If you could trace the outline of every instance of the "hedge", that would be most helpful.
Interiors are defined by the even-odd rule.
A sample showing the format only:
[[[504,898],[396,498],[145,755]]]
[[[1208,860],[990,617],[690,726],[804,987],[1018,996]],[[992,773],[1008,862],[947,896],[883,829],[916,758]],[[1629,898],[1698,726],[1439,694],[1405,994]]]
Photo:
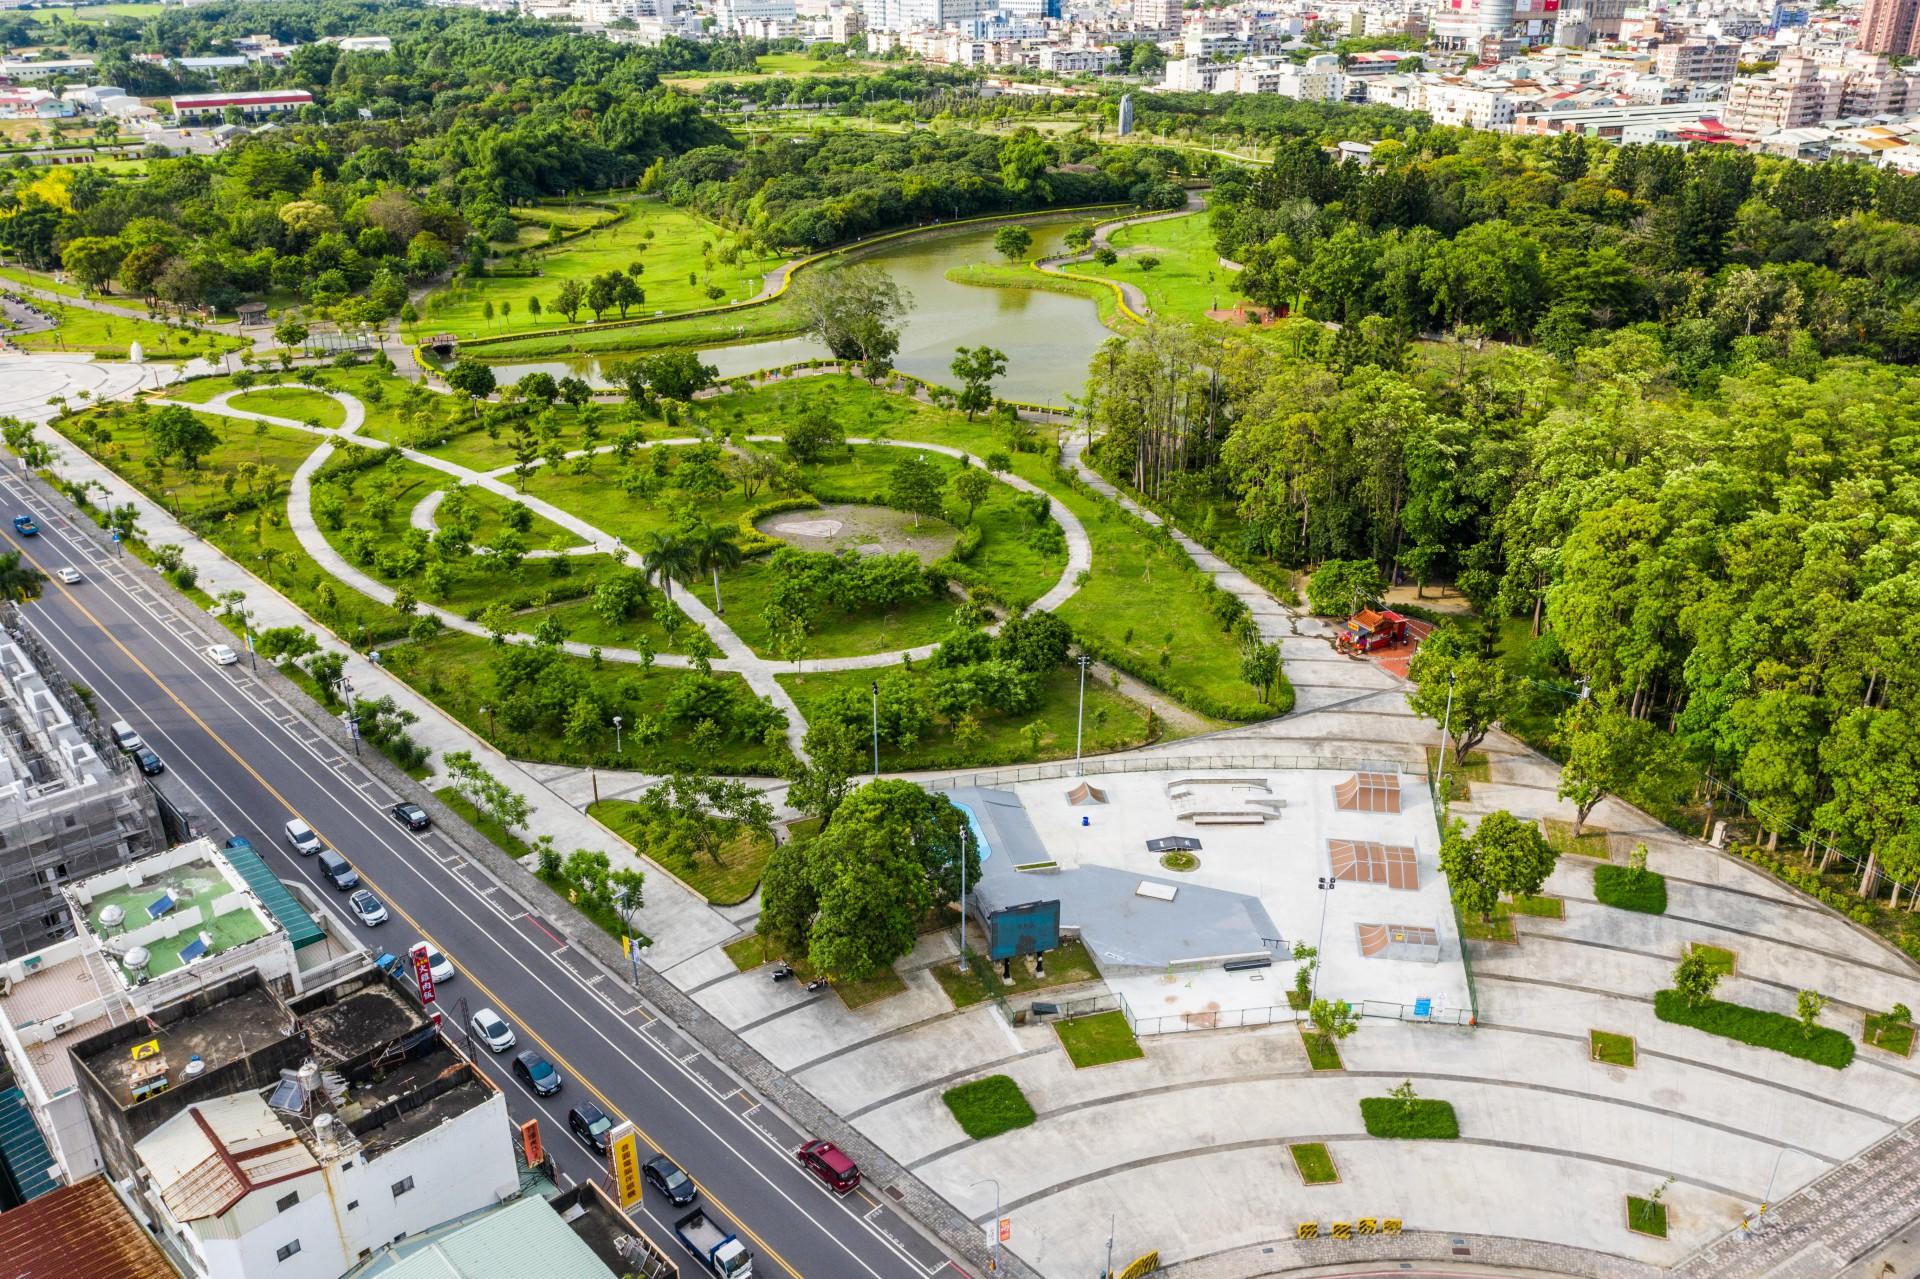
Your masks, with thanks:
[[[1597,900],[1604,904],[1626,910],[1650,914],[1664,914],[1667,907],[1667,895],[1665,877],[1649,870],[1609,864],[1594,867],[1594,887]]]
[[[788,544],[761,531],[756,527],[758,520],[783,512],[819,508],[819,499],[809,495],[772,499],[753,507],[741,515],[738,522],[739,546],[743,554],[751,556],[766,553]]]
[[[1662,1021],[1687,1026],[1839,1070],[1852,1063],[1856,1047],[1851,1039],[1840,1031],[1817,1026],[1810,1037],[1796,1017],[1711,999],[1691,1005],[1680,991],[1668,988],[1655,994],[1655,1013]]]

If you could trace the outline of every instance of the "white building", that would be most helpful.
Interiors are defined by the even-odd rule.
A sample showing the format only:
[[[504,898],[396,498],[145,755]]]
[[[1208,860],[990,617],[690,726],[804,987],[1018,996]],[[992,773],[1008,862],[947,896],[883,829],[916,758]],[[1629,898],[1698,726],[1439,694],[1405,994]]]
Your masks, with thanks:
[[[245,116],[259,116],[291,113],[313,103],[312,95],[304,90],[271,90],[242,92],[176,95],[172,98],[173,113],[184,122],[209,116],[222,117],[228,109],[237,109]]]
[[[1514,96],[1505,88],[1481,85],[1450,78],[1439,78],[1421,85],[1419,109],[1429,112],[1436,125],[1482,129],[1501,129],[1511,124],[1515,116]]]
[[[1105,73],[1119,64],[1119,51],[1111,47],[1087,48],[1065,48],[1055,46],[1040,50],[1038,67],[1041,71],[1060,74]]]
[[[382,35],[343,36],[336,41],[342,53],[390,52],[392,48],[392,37]]]
[[[0,59],[0,78],[20,82],[58,77],[65,79],[89,79],[97,63],[91,57],[53,60],[20,60]]]

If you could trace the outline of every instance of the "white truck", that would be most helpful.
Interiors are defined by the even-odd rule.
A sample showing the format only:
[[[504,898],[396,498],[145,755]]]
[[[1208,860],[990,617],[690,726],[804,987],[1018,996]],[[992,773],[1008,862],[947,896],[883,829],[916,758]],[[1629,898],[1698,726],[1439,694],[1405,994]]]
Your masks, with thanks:
[[[698,1207],[689,1213],[675,1222],[675,1232],[685,1247],[699,1259],[708,1272],[723,1279],[751,1279],[753,1257],[736,1236],[717,1225]]]

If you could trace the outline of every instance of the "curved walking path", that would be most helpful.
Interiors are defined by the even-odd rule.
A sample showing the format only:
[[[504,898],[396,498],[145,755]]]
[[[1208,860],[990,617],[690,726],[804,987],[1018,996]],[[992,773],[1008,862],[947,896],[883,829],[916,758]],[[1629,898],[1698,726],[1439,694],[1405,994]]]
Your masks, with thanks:
[[[1072,255],[1036,260],[1032,266],[1043,274],[1084,281],[1091,279],[1117,287],[1121,292],[1126,309],[1144,320],[1153,313],[1143,289],[1129,282],[1109,278],[1070,275],[1060,268],[1093,261],[1097,248],[1112,248],[1109,236],[1112,232],[1128,227],[1187,216],[1204,210],[1207,206],[1205,199],[1198,191],[1190,191],[1185,204],[1178,209],[1122,218],[1096,225],[1092,241],[1086,250]]]
[[[316,390],[298,383],[277,383],[223,393],[202,404],[170,400],[155,401],[313,434],[322,441],[296,468],[288,492],[288,524],[305,552],[327,573],[369,598],[391,605],[397,591],[350,562],[321,531],[312,509],[313,480],[342,443],[395,451],[409,460],[522,506],[582,540],[582,545],[565,551],[571,555],[606,554],[623,564],[631,563],[632,550],[597,526],[541,498],[517,491],[502,478],[512,467],[483,471],[360,433],[366,422],[366,410],[359,398],[342,391],[319,391],[341,405],[346,418],[338,428],[318,428],[286,418],[235,407],[230,401],[237,396],[272,389]],[[758,654],[691,590],[668,596],[712,641],[721,654],[710,661],[711,668],[736,673],[787,717],[786,737],[795,754],[802,758],[806,719],[776,674],[782,666],[801,674],[878,668],[930,657],[938,644],[850,657],[806,659],[788,665]],[[1068,548],[1067,562],[1055,585],[1032,606],[1051,610],[1076,593],[1078,577],[1092,565],[1091,537],[1075,515],[1037,485],[1011,474],[997,477],[1015,490],[1046,497],[1062,528]],[[695,665],[685,654],[659,654],[566,641],[560,647],[573,656],[682,669]],[[418,611],[436,618],[443,627],[478,637],[490,637],[488,630],[469,618],[433,604],[420,601]],[[982,460],[957,447],[886,439],[885,446],[927,450],[983,466]],[[415,507],[408,517],[413,528],[433,529],[433,513],[446,490],[438,490]],[[694,444],[694,438],[651,441],[646,447]],[[779,436],[748,436],[751,442],[774,442]],[[871,445],[873,439],[853,438],[850,445]],[[608,445],[592,451],[603,454],[618,446]]]

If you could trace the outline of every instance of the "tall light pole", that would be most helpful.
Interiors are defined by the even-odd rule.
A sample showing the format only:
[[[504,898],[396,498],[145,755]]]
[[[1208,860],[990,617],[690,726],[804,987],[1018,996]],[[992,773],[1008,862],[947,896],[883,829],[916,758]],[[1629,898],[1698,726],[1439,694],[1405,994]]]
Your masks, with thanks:
[[[1316,961],[1313,968],[1313,979],[1309,998],[1317,997],[1317,987],[1318,975],[1324,963],[1323,950],[1328,897],[1338,882],[1336,877],[1329,875],[1318,878],[1318,887],[1322,895],[1322,911],[1318,944],[1316,948]]]
[[[970,1189],[981,1184],[992,1183],[995,1188],[995,1207],[991,1229],[993,1243],[992,1258],[989,1269],[996,1274],[999,1270],[1000,1244],[1000,1186],[996,1178],[985,1178],[973,1182]]]
[[[1454,691],[1455,673],[1449,672],[1449,690],[1443,722],[1443,734],[1435,780],[1436,801],[1445,804],[1443,784],[1450,731],[1450,717]]]
[[[1084,775],[1084,768],[1082,752],[1084,717],[1084,705],[1086,674],[1091,659],[1083,652],[1078,659],[1080,676],[1079,683],[1079,700],[1076,725],[1076,770],[1078,775]]]
[[[959,931],[959,971],[964,974],[968,971],[967,958],[965,948],[965,934],[967,915],[967,900],[966,877],[967,873],[968,833],[966,826],[963,822],[960,838],[960,875],[961,883],[959,904],[960,908]]]
[[[616,755],[622,754],[621,739],[621,731],[623,720],[622,716],[616,715],[612,717],[612,722],[616,732]]]
[[[878,688],[877,681],[872,681],[871,685],[872,699],[872,742],[873,764],[873,778],[877,781],[879,777],[878,726]]]

